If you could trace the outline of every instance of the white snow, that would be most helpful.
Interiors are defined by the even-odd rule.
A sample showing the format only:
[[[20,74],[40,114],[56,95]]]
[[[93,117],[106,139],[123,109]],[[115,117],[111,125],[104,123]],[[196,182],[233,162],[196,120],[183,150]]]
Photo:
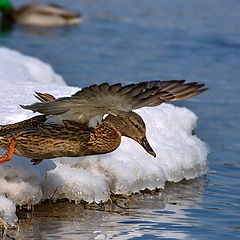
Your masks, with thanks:
[[[62,158],[51,160],[45,160],[37,166],[32,166],[29,159],[16,156],[10,161],[0,166],[0,216],[6,221],[12,225],[16,219],[15,212],[15,205],[35,204],[45,199],[52,198],[52,199],[65,198],[78,202],[82,200],[89,202],[107,201],[111,190],[118,193],[135,192],[146,188],[153,189],[157,187],[163,188],[166,181],[172,181],[177,182],[185,178],[190,179],[205,174],[207,170],[207,158],[208,150],[206,144],[197,137],[192,135],[192,131],[196,125],[197,116],[188,109],[177,107],[171,104],[162,104],[161,106],[150,108],[144,108],[137,111],[145,121],[147,126],[147,137],[152,147],[157,154],[156,159],[149,155],[139,144],[128,138],[123,138],[120,147],[115,151],[109,154],[76,158]],[[6,48],[0,48],[0,124],[6,124],[20,121],[32,117],[33,113],[20,108],[18,104],[29,104],[35,102],[33,95],[34,91],[48,92],[56,96],[67,96],[79,90],[66,85],[61,77],[55,73],[50,66],[36,59]]]

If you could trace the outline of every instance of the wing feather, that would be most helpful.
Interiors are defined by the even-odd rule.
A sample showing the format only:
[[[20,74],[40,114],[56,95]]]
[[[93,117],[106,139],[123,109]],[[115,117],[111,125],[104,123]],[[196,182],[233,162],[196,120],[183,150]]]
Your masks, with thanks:
[[[109,89],[109,92],[114,94],[115,93],[121,89],[122,87],[121,83],[116,83],[118,84],[111,85]]]
[[[185,80],[172,80],[170,81],[155,81],[143,82],[124,86],[120,83],[112,85],[108,83],[103,83],[99,85],[95,84],[84,88],[74,94],[70,97],[66,97],[55,99],[52,95],[48,94],[36,93],[36,97],[42,102],[35,103],[31,105],[22,106],[23,108],[44,114],[54,118],[56,118],[56,114],[61,120],[69,120],[78,121],[87,124],[95,125],[99,119],[101,120],[104,114],[112,114],[116,115],[146,106],[150,107],[158,105],[166,101],[171,101],[185,99],[199,94],[207,90],[207,88],[201,88],[205,86],[196,82],[189,83],[185,83]]]

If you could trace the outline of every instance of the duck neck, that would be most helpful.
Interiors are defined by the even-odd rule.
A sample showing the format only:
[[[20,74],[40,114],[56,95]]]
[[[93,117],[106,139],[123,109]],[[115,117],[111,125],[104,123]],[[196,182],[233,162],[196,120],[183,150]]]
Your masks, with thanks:
[[[104,122],[105,121],[111,124],[116,131],[122,136],[127,136],[126,132],[125,134],[125,129],[127,129],[127,125],[125,120],[124,122],[124,117],[119,116],[115,116],[110,114],[105,118]]]
[[[98,123],[98,125],[90,131],[90,138],[87,144],[86,151],[90,150],[90,152],[86,154],[88,155],[92,155],[93,153],[97,154],[108,153],[113,151],[118,148],[121,142],[121,134],[114,128],[112,124],[106,121],[102,122]]]
[[[7,15],[11,13],[14,9],[14,8],[11,2],[7,0],[0,0],[0,11],[3,15]]]

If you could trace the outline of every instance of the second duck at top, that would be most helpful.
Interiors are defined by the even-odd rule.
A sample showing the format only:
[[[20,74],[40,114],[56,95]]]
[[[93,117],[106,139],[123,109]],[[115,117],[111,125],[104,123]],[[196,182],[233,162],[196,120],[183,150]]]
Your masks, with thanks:
[[[42,4],[37,4],[37,3],[25,5],[17,9],[15,9],[12,3],[8,0],[0,0],[0,19],[1,25],[6,25],[4,26],[10,25],[16,23],[32,26],[47,27],[59,27],[63,26],[70,25],[80,24],[82,20],[81,15],[78,13],[72,12],[60,6],[53,4],[46,5]]]

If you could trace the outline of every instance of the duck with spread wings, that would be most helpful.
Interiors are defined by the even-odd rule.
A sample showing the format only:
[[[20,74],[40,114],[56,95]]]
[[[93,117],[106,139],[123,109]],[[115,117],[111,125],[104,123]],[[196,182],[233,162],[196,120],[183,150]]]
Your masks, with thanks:
[[[143,119],[136,113],[131,110],[146,107],[153,107],[167,101],[174,101],[188,98],[199,94],[207,90],[204,85],[196,82],[187,83],[183,80],[172,80],[170,81],[150,81],[127,85],[124,86],[120,83],[112,85],[105,83],[86,87],[69,97],[56,98],[50,94],[44,93],[36,93],[36,98],[41,101],[31,105],[21,106],[25,109],[42,114],[18,123],[0,126],[0,146],[8,151],[0,156],[0,164],[4,163],[10,160],[14,154],[32,159],[33,164],[35,165],[46,159],[61,157],[77,157],[91,155],[108,153],[114,151],[121,144],[121,136],[125,136],[133,139],[137,142],[150,154],[155,157],[156,155],[154,151],[151,147],[146,137],[146,128]],[[107,114],[106,119],[102,117]]]

